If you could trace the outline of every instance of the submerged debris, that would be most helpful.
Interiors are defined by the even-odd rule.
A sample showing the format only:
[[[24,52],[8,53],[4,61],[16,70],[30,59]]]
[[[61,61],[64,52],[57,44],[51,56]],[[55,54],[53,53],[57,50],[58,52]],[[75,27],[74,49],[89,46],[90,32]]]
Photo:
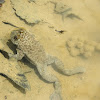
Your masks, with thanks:
[[[67,45],[66,45],[69,52],[71,56],[75,57],[76,56],[81,55],[85,57],[86,58],[91,57],[93,55],[93,51],[94,53],[96,49],[97,50],[100,51],[100,43],[98,43],[94,41],[89,41],[84,39],[76,38],[72,38],[67,41]]]
[[[58,14],[63,14],[73,9],[68,7],[68,6],[61,3],[54,3],[55,5],[54,11]]]
[[[55,31],[60,33],[61,34],[62,34],[67,31],[63,30],[59,30],[61,31],[56,30]]]
[[[28,2],[21,0],[11,0],[11,2],[12,6],[15,11],[15,13],[19,18],[24,20],[27,24],[35,24],[39,23],[41,19],[39,15],[38,16],[39,12],[38,14],[39,10],[38,6],[39,8],[39,6],[34,3],[32,5]]]
[[[56,14],[60,14],[62,16],[62,20],[65,20],[63,19],[68,17],[72,19],[76,18],[77,19],[82,20],[79,16],[73,13],[70,13],[71,10],[72,12],[72,8],[60,2],[55,3],[57,2],[50,2],[52,3],[56,6],[54,6],[54,11]]]
[[[56,6],[54,6],[54,11],[56,14],[60,14],[62,16],[62,20],[64,20],[64,18],[68,12],[72,10],[73,9],[64,4],[60,2],[59,3],[51,2],[52,3]]]
[[[3,53],[4,49],[3,51],[4,47],[4,46],[2,42],[0,40],[0,59],[1,57],[0,62],[0,75],[5,76],[7,76],[5,77],[11,80],[18,85],[24,89],[26,89],[30,90],[30,86],[27,79],[26,78],[23,72],[22,72],[21,68],[18,64],[17,60],[13,58],[14,59],[8,59],[4,57],[6,55],[3,55],[8,53],[6,52],[7,53]]]
[[[46,20],[48,20],[48,16],[47,18],[48,15],[48,12],[44,11],[49,8],[46,6],[45,7],[45,2],[46,4],[48,0],[10,0],[11,2],[12,7],[15,11],[15,15],[25,22],[27,24],[32,26],[39,23],[40,22]]]
[[[20,28],[16,26],[9,22],[1,21],[5,24],[7,24],[17,28]]]
[[[76,18],[77,19],[82,20],[79,16],[72,13],[69,14],[65,17],[68,17],[72,19]]]

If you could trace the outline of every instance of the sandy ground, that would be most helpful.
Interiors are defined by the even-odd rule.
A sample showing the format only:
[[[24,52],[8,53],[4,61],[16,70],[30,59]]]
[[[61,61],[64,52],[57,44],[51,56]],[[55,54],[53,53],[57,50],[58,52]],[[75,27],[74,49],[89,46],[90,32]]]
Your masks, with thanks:
[[[36,36],[40,42],[44,47],[46,52],[55,56],[62,60],[65,66],[65,68],[72,68],[79,65],[84,67],[86,68],[86,72],[85,73],[71,76],[65,76],[55,71],[54,71],[52,67],[48,67],[52,73],[56,75],[59,79],[62,85],[62,92],[63,100],[100,100],[100,52],[95,52],[92,56],[87,59],[83,59],[83,58],[79,56],[75,57],[72,57],[69,53],[66,47],[66,42],[68,38],[75,36],[75,37],[84,38],[88,40],[93,40],[99,42],[100,42],[100,33],[99,35],[100,29],[100,1],[98,0],[68,0],[53,0],[56,2],[61,2],[67,5],[72,8],[71,14],[72,13],[73,13],[79,16],[82,20],[76,18],[72,19],[67,17],[62,20],[62,16],[61,14],[57,14],[53,12],[54,6],[54,4],[50,3],[46,5],[43,6],[48,7],[48,9],[41,9],[41,13],[42,17],[47,15],[43,14],[45,13],[42,14],[42,12],[52,12],[47,16],[50,18],[47,18],[46,22],[41,22],[33,26],[31,25],[26,24],[25,22],[15,15],[15,11],[12,8],[12,6],[10,0],[6,0],[6,1],[0,9],[0,37],[4,42],[6,46],[5,49],[9,52],[13,52],[7,47],[6,43],[10,37],[10,32],[15,28],[9,25],[5,25],[2,21],[7,21],[19,27],[23,27],[28,30]],[[31,72],[26,74],[26,76],[30,84],[32,90],[28,91],[28,89],[25,93],[24,91],[18,88],[12,83],[11,83],[4,77],[0,76],[0,100],[49,100],[49,96],[51,95],[54,90],[53,85],[47,83],[40,79],[38,75],[35,72],[35,70],[30,68],[22,62],[18,62],[20,63],[18,64],[22,66],[24,72],[31,71]],[[60,33],[54,30],[64,30],[64,32]],[[29,12],[31,12],[30,9]]]

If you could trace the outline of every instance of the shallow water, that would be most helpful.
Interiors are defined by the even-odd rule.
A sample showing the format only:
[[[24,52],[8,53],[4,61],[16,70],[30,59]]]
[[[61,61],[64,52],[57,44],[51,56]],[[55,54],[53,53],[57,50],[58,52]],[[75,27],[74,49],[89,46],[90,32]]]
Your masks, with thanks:
[[[72,37],[81,38],[88,41],[94,41],[99,44],[100,40],[100,33],[99,35],[100,29],[100,13],[99,15],[100,9],[100,1],[98,0],[73,0],[75,1],[67,0],[54,0],[50,2],[48,1],[50,0],[42,0],[43,1],[42,3],[41,0],[35,0],[36,4],[33,2],[30,3],[26,1],[28,0],[22,0],[21,2],[25,1],[25,4],[20,4],[19,2],[18,6],[15,2],[15,9],[21,9],[21,7],[28,3],[30,6],[27,11],[22,9],[21,13],[19,12],[17,16],[16,16],[12,3],[8,0],[6,0],[2,7],[0,9],[0,38],[3,42],[5,47],[3,48],[8,52],[12,52],[12,50],[6,44],[6,43],[10,38],[10,32],[16,28],[12,26],[7,24],[2,23],[2,21],[9,22],[19,27],[22,27],[34,34],[43,46],[46,52],[59,58],[63,62],[65,66],[63,67],[68,68],[72,68],[78,66],[83,66],[86,70],[86,72],[82,74],[79,74],[71,76],[65,76],[55,71],[51,66],[47,68],[60,80],[60,81],[62,85],[62,92],[63,100],[100,100],[100,81],[99,77],[100,73],[100,51],[95,50],[92,54],[91,56],[86,58],[81,55],[72,56],[67,48],[66,43],[67,40]],[[41,79],[35,70],[37,70],[29,67],[30,65],[26,64],[22,62],[18,62],[19,64],[22,68],[23,72],[30,72],[25,74],[29,82],[31,87],[30,91],[27,90],[25,94],[20,88],[9,82],[10,81],[5,78],[6,77],[0,76],[0,100],[49,100],[49,96],[51,95],[54,90],[53,85],[45,82]],[[35,11],[38,7],[38,9],[36,12],[37,15],[33,18],[39,19],[38,18],[43,20],[38,23],[39,24],[35,23],[37,24],[30,23],[30,20],[34,21],[32,16],[36,13],[32,14],[30,13],[33,12],[31,8],[32,6],[38,4],[39,6],[34,7]],[[62,11],[62,5],[66,5],[64,9],[66,10]],[[28,17],[24,17],[27,15],[26,11],[29,14]],[[55,7],[55,4],[59,4]]]

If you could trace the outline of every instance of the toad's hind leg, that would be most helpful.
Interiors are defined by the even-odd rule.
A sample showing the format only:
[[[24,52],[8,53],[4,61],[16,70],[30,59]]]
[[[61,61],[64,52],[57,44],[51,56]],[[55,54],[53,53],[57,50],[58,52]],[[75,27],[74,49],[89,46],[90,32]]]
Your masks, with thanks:
[[[76,67],[72,69],[65,69],[63,64],[62,61],[61,61],[57,58],[53,56],[47,55],[47,64],[53,65],[54,69],[59,70],[59,72],[60,72],[65,75],[69,75],[67,76],[76,74],[81,73],[82,73],[86,70],[82,67]]]
[[[55,89],[54,93],[50,96],[50,100],[62,100],[61,93],[61,85],[59,81],[56,77],[57,76],[55,76],[49,72],[47,65],[45,65],[37,64],[37,68],[39,73],[42,77],[44,79],[49,82],[54,83],[54,87]]]

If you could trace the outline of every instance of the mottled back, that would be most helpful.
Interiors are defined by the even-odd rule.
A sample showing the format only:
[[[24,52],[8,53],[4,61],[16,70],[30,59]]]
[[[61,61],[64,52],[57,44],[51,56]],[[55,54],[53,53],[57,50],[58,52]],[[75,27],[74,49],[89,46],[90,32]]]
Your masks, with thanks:
[[[18,46],[18,50],[19,48],[25,55],[28,59],[29,60],[32,62],[37,63],[45,63],[46,59],[46,54],[45,54],[43,46],[38,42],[40,41],[35,40],[35,39],[34,35],[33,35],[29,33],[24,29],[20,28],[22,29],[13,30],[11,34],[11,38],[12,42]]]

